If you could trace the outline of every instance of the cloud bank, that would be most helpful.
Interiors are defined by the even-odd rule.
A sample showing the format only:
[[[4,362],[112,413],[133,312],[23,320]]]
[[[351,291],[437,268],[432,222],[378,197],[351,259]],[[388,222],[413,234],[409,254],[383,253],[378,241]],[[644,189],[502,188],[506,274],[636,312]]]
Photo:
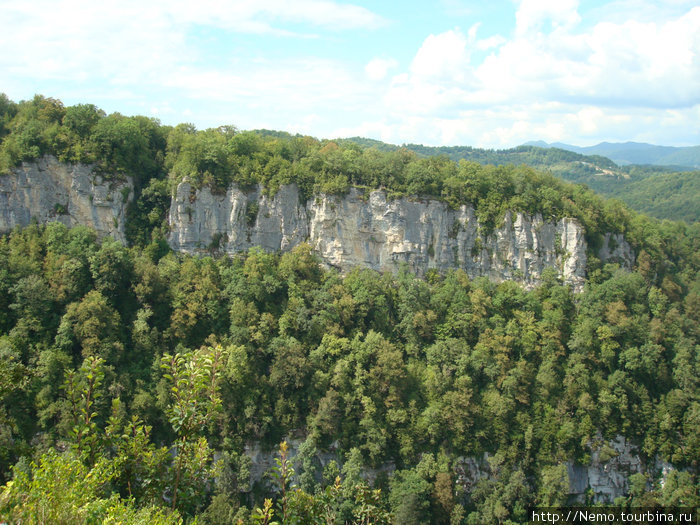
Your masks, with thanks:
[[[128,0],[92,3],[81,0],[0,2],[0,68],[3,72],[2,90],[14,98],[29,98],[35,93],[128,108],[141,107],[165,120],[194,120],[201,127],[231,122],[242,127],[265,127],[298,131],[324,137],[364,135],[390,141],[506,147],[534,139],[590,144],[603,140],[636,140],[679,145],[700,144],[700,8],[685,0],[611,2],[595,10],[583,11],[576,0],[521,0],[509,15],[513,25],[502,32],[486,33],[480,20],[464,16],[466,30],[451,23],[441,31],[416,36],[418,44],[408,61],[388,45],[392,31],[421,31],[357,5],[326,0],[271,0],[219,2],[205,0],[195,3],[175,0],[144,3]],[[322,52],[339,37],[353,43],[353,58]],[[315,43],[297,53],[287,52],[304,41]]]
[[[700,114],[700,7],[692,8],[680,17],[660,22],[642,22],[631,20],[620,23],[600,22],[587,29],[580,29],[581,21],[574,1],[548,0],[524,0],[517,11],[515,32],[510,38],[492,35],[479,39],[478,31],[454,29],[426,38],[406,73],[394,77],[383,99],[394,116],[411,115],[415,126],[421,127],[434,143],[454,142],[468,136],[475,143],[498,146],[520,143],[534,137],[555,140],[597,141],[604,134],[612,140],[644,139],[657,140],[652,132],[667,128],[667,140],[699,142],[697,118]],[[489,49],[491,53],[479,63],[472,60],[474,50]],[[644,129],[650,130],[647,136],[638,135]]]

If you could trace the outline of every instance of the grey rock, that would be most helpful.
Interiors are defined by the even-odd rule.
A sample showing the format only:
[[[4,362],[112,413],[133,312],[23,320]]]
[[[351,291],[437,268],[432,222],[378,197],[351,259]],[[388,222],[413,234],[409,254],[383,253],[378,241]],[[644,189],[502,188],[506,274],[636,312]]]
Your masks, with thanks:
[[[578,465],[570,461],[567,463],[570,487],[569,493],[575,501],[585,502],[585,492],[590,491],[594,503],[613,503],[616,498],[627,496],[629,492],[629,476],[638,473],[647,473],[652,480],[658,480],[662,487],[668,475],[675,467],[669,463],[657,458],[645,465],[640,456],[636,446],[622,436],[618,436],[604,446],[591,446],[591,460],[589,465]],[[604,455],[602,451],[607,448]]]
[[[92,166],[79,164],[70,164],[58,162],[54,157],[46,156],[39,160],[28,163],[24,163],[9,174],[0,176],[0,232],[7,232],[18,226],[27,226],[34,218],[38,223],[61,222],[67,226],[84,225],[95,229],[100,237],[109,235],[125,243],[125,223],[126,207],[133,197],[133,184],[128,178],[122,181],[110,182],[95,174]],[[126,201],[122,193],[128,190]]]
[[[308,222],[305,208],[299,204],[299,194],[296,185],[283,186],[273,198],[264,195],[260,187],[247,194],[234,186],[230,187],[225,194],[213,194],[208,187],[195,190],[188,181],[184,181],[178,185],[171,204],[169,219],[171,231],[169,239],[170,246],[177,252],[198,253],[209,249],[213,240],[220,238],[219,249],[230,254],[241,252],[253,246],[259,246],[268,251],[287,250],[308,239]],[[249,220],[251,210],[255,211],[253,221]]]
[[[478,482],[483,479],[495,479],[488,460],[488,453],[484,453],[481,458],[467,457],[461,457],[456,460],[453,468],[455,476],[455,482],[466,494],[470,494]]]
[[[598,257],[605,262],[617,263],[622,267],[628,269],[632,268],[636,259],[635,254],[631,247],[625,240],[623,235],[619,233],[611,233],[609,232],[604,235],[602,245],[598,253]]]
[[[590,444],[591,458],[590,463],[586,465],[577,464],[572,461],[566,462],[569,479],[569,494],[571,502],[585,503],[588,492],[592,497],[593,503],[606,504],[613,503],[616,498],[627,496],[629,491],[629,476],[640,472],[649,474],[652,480],[658,480],[662,487],[668,475],[676,467],[657,458],[647,465],[642,460],[635,445],[622,436],[618,436],[604,445],[600,436],[596,445]],[[494,480],[499,476],[492,467],[489,454],[485,453],[479,457],[458,457],[453,464],[454,482],[466,495],[471,494],[478,482],[482,480]],[[263,449],[259,443],[248,443],[244,452],[251,458],[250,479],[251,485],[257,483],[268,484],[269,478],[265,475],[275,466],[276,450]],[[317,451],[314,459],[319,472],[332,461],[336,461],[342,469],[343,460],[336,441],[328,450]],[[365,468],[362,476],[372,485],[381,472],[390,476],[397,468],[394,463],[388,462],[375,469]],[[287,437],[289,459],[294,463],[304,439],[303,437]]]
[[[385,191],[377,190],[366,195],[356,188],[344,196],[317,195],[305,203],[300,202],[299,191],[295,185],[284,186],[272,197],[265,195],[260,187],[247,193],[233,186],[224,194],[214,196],[209,188],[195,189],[185,180],[178,186],[171,204],[169,219],[171,230],[169,242],[173,250],[191,253],[205,252],[214,245],[223,252],[233,254],[257,245],[269,251],[288,250],[306,241],[326,265],[346,271],[355,266],[362,266],[381,271],[396,272],[403,264],[420,276],[432,269],[442,272],[452,268],[462,268],[471,278],[485,276],[496,281],[515,280],[530,288],[538,284],[545,269],[555,268],[564,281],[580,291],[585,280],[587,246],[583,227],[576,219],[564,218],[556,222],[545,221],[541,215],[507,212],[503,224],[487,233],[477,220],[474,207],[464,205],[455,210],[435,199],[388,199]],[[615,251],[609,249],[602,255],[633,260],[633,252],[620,235]]]
[[[276,465],[276,459],[279,458],[278,450],[263,448],[259,442],[253,442],[245,445],[244,452],[250,459],[250,486],[257,484],[269,485],[271,480],[269,474]],[[344,462],[338,448],[338,443],[334,442],[328,450],[317,451],[312,459],[318,472],[315,472],[317,481],[321,481],[321,475],[324,469],[334,460],[341,470]],[[288,446],[288,458],[295,468],[294,482],[299,482],[299,476],[302,468],[298,461],[299,450],[306,439],[303,437],[289,437],[285,439]],[[372,486],[380,474],[392,474],[396,469],[396,465],[392,462],[387,462],[377,468],[365,467],[362,472],[362,478]]]

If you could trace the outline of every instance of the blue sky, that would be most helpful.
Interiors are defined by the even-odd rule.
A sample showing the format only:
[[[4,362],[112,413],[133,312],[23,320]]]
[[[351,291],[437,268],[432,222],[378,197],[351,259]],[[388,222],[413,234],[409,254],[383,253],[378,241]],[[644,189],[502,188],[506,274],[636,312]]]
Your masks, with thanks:
[[[700,7],[697,0],[535,0],[356,2],[325,0],[102,0],[0,0],[0,90],[16,101],[39,93],[61,99],[65,104],[94,103],[106,111],[154,116],[166,124],[190,122],[203,129],[231,123],[242,129],[269,128],[328,138],[358,135],[395,142],[506,148],[537,139],[589,145],[604,141],[640,141],[666,145],[700,145]]]

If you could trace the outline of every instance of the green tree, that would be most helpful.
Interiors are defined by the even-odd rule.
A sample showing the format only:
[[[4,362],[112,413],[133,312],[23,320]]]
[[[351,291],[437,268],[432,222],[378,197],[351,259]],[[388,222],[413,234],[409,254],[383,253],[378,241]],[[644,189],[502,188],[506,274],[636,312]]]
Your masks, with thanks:
[[[119,466],[110,460],[103,458],[92,467],[88,467],[79,459],[69,453],[60,455],[54,451],[49,451],[31,464],[29,472],[19,469],[15,469],[15,478],[4,486],[0,495],[0,513],[12,523],[54,523],[58,525],[98,523],[137,523],[161,525],[174,525],[183,523],[177,512],[168,513],[156,507],[135,508],[131,502],[120,500],[118,494],[109,494],[109,483],[115,476]]]
[[[194,510],[201,502],[205,485],[213,472],[211,464],[212,452],[206,439],[202,434],[221,406],[221,398],[219,392],[219,383],[222,367],[229,351],[219,346],[202,348],[197,351],[163,355],[161,361],[166,383],[169,388],[169,402],[166,409],[168,420],[177,437],[175,444],[177,454],[175,460],[173,485],[171,489],[172,509],[180,508]]]

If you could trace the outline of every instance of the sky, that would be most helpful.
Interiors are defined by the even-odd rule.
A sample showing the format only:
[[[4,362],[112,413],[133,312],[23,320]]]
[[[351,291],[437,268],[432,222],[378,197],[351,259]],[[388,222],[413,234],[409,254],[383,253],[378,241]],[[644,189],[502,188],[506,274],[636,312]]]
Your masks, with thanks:
[[[90,102],[107,111],[151,116],[166,124],[190,122],[200,129],[232,124],[241,129],[267,128],[327,138],[362,136],[397,144],[410,143],[508,148],[533,140],[558,141],[583,146],[609,142],[634,141],[676,146],[700,145],[700,0],[460,0],[356,2],[325,0],[0,0],[0,91],[17,102],[39,94],[60,99],[66,105]]]

